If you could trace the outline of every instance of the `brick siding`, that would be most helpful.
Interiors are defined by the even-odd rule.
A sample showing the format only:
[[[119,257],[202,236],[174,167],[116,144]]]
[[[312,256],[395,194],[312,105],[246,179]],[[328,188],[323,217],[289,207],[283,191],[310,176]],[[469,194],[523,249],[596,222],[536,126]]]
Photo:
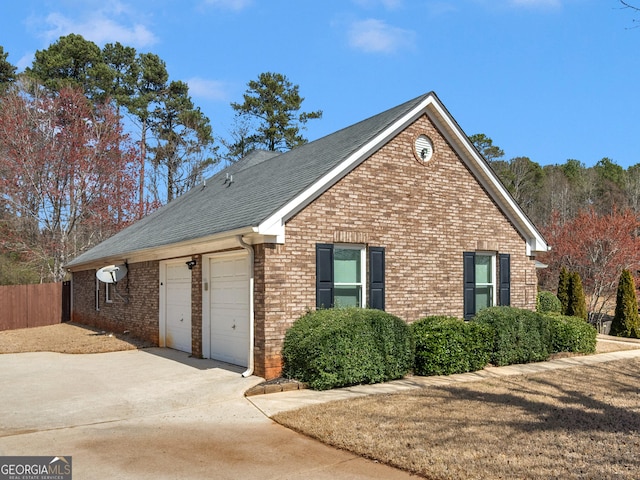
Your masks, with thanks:
[[[315,309],[315,243],[353,243],[385,247],[386,276],[385,285],[386,311],[410,322],[428,315],[443,314],[463,317],[463,251],[490,251],[511,254],[511,305],[531,309],[535,307],[536,277],[534,260],[526,256],[525,242],[429,120],[423,116],[286,223],[286,245],[260,246],[260,267],[256,271],[256,285],[265,301],[256,317],[260,324],[260,336],[256,336],[256,350],[260,355],[257,371],[269,379],[280,374],[280,353],[285,332],[294,321],[310,309]],[[428,134],[434,145],[434,157],[424,166],[413,156],[414,140],[422,133]]]
[[[281,349],[285,333],[295,320],[309,310],[315,309],[315,243],[352,243],[385,248],[385,298],[387,311],[411,322],[427,315],[444,314],[463,317],[463,251],[486,251],[511,254],[511,305],[531,309],[535,308],[536,276],[534,260],[526,256],[524,240],[501,212],[427,117],[423,116],[342,179],[286,223],[286,241],[284,245],[266,244],[254,246],[255,374],[268,378],[277,377],[281,371]],[[128,292],[128,304],[115,297],[112,304],[104,303],[104,284],[100,285],[100,311],[95,311],[95,270],[74,273],[73,290],[73,321],[119,331],[128,330],[134,335],[158,344],[159,330],[159,261],[130,264],[127,278],[118,284],[118,291],[123,295]],[[202,256],[193,257],[198,261],[192,272],[192,347],[194,356],[202,356]],[[415,139],[424,132],[434,143],[434,155],[426,165],[419,163],[413,153]]]
[[[158,345],[159,339],[158,317],[159,305],[159,291],[158,287],[159,271],[159,262],[152,261],[132,264],[128,265],[128,275],[116,285],[116,291],[120,296],[112,294],[113,303],[106,303],[106,287],[104,283],[99,283],[99,310],[96,310],[96,283],[95,270],[80,271],[73,274],[72,291],[73,306],[72,315],[72,321],[120,333],[127,330],[134,336]]]

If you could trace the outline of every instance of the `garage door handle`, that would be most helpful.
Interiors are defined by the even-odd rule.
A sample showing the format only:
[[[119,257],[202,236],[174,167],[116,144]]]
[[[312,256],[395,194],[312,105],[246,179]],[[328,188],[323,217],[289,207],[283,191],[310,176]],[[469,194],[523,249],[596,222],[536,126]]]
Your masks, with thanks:
[[[232,329],[236,330],[234,329],[236,329],[236,325],[234,324],[232,327]]]

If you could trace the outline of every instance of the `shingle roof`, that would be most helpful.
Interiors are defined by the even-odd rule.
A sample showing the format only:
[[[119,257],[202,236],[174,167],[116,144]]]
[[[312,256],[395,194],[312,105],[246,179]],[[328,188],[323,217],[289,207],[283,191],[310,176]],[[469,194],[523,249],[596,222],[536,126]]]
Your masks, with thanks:
[[[188,241],[243,228],[257,226],[272,214],[290,202],[324,175],[413,109],[433,93],[428,93],[391,109],[324,137],[284,153],[258,151],[253,153],[210,178],[190,191],[84,253],[69,263],[69,267],[98,261],[104,258],[118,256],[125,257],[137,252]],[[233,181],[227,181],[227,175],[232,175]]]

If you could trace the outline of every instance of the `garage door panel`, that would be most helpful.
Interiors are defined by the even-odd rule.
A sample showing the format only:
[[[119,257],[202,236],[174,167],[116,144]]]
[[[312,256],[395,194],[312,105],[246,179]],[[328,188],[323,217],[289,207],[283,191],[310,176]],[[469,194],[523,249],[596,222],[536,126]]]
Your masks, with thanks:
[[[215,289],[215,287],[212,291],[212,301],[214,305],[218,308],[233,307],[237,305],[247,303],[247,291],[240,291],[236,289]]]
[[[192,352],[191,332],[192,328],[191,315],[191,271],[185,263],[181,261],[178,263],[170,263],[165,265],[166,270],[165,291],[165,346],[189,353]]]
[[[249,279],[248,270],[249,264],[247,255],[238,255],[240,256],[214,258],[210,259],[210,309],[209,313],[210,329],[210,357],[216,359],[243,366],[247,366],[249,346]]]

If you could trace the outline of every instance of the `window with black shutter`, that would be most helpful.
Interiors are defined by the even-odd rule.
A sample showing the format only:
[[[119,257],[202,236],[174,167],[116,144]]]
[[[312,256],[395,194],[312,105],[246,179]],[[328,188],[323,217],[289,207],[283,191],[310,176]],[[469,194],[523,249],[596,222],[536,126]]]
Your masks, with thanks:
[[[464,319],[467,320],[472,318],[476,314],[475,299],[475,252],[464,252],[463,257],[463,279],[464,289],[463,293],[464,297]]]
[[[369,254],[369,308],[384,310],[385,308],[385,251],[384,247],[369,247]]]
[[[499,254],[499,275],[500,279],[499,292],[500,305],[505,306],[510,306],[510,254]]]
[[[506,306],[510,305],[510,254],[497,254],[499,278],[496,278],[496,255],[492,253],[480,252],[463,252],[463,315],[466,320],[471,319],[480,310],[497,304]]]
[[[333,308],[334,271],[333,244],[316,244],[316,308]]]
[[[352,306],[373,308],[384,310],[385,306],[385,251],[383,247],[369,247],[368,251],[369,283],[365,292],[366,265],[365,250],[364,246],[350,245],[316,244],[316,308],[348,307]]]

